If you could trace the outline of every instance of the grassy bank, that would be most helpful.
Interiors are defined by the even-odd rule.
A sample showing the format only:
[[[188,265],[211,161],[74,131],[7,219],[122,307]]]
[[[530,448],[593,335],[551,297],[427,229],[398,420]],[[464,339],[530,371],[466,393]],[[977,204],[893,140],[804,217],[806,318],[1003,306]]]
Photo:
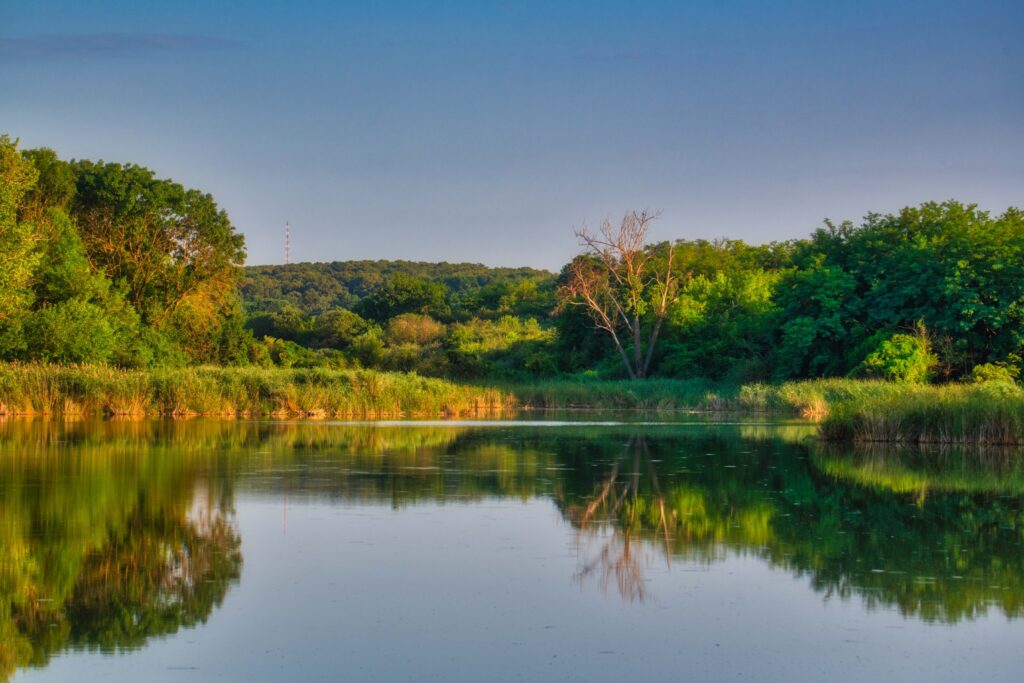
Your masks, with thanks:
[[[901,387],[900,391],[878,396],[866,401],[845,401],[832,406],[820,425],[821,437],[827,441],[839,441],[985,446],[1024,445],[1024,391],[1012,385],[982,384],[977,385],[913,386]]]
[[[986,445],[1024,445],[1024,391],[1010,384],[924,386],[839,379],[733,386],[698,380],[602,381],[590,380],[556,380],[502,386],[462,385],[412,374],[359,370],[231,368],[206,367],[148,370],[122,370],[105,366],[63,366],[13,363],[0,365],[0,415],[212,416],[376,418],[410,416],[463,416],[495,414],[517,408],[544,410],[625,410],[769,413],[820,420],[820,435],[825,441]]]
[[[639,382],[555,381],[507,387],[521,406],[543,409],[597,408],[601,409],[688,410],[711,412],[764,412],[796,416],[819,421],[819,435],[826,441],[999,446],[1024,444],[1024,391],[1014,385],[996,384],[931,386],[844,379],[823,379],[776,384],[724,385],[697,380],[650,380]]]
[[[122,370],[105,366],[60,366],[40,364],[0,364],[0,415],[213,416],[233,416],[377,418],[405,416],[460,416],[499,412],[513,405],[509,395],[486,387],[465,386],[409,374],[358,370],[349,371],[198,367],[178,369]]]
[[[730,385],[701,380],[650,379],[639,381],[556,380],[506,386],[505,390],[514,396],[522,407],[537,409],[586,409],[670,411],[687,410],[707,412],[771,412],[817,419],[828,413],[830,407],[840,403],[873,400],[898,394],[905,390],[905,386],[886,382],[837,379],[814,380],[771,384]]]

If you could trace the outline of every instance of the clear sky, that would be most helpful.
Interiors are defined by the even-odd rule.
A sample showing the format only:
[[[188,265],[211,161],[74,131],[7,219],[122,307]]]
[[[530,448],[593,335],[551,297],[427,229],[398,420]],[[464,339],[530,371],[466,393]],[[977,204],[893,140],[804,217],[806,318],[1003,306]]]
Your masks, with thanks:
[[[184,184],[211,192],[247,238],[250,264],[282,261],[284,221],[293,226],[293,261],[395,258],[559,267],[577,251],[572,228],[635,208],[662,210],[653,239],[726,236],[759,242],[805,236],[827,216],[840,220],[926,201],[957,198],[997,212],[1024,201],[1024,1],[840,1],[576,2],[405,1],[401,2],[287,1],[4,0],[0,28],[0,130],[20,139],[23,147],[49,146],[65,157],[137,162]]]

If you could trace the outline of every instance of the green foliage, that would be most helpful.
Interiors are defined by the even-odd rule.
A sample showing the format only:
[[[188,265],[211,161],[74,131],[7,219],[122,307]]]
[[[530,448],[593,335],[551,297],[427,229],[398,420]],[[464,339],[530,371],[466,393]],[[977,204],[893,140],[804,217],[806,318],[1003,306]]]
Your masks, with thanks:
[[[607,378],[623,377],[623,361],[655,376],[714,380],[731,384],[864,374],[906,381],[974,379],[1006,384],[1006,372],[1024,352],[1024,213],[1014,207],[997,216],[953,201],[908,207],[895,214],[869,214],[861,224],[827,222],[808,239],[757,246],[733,240],[680,240],[671,245],[674,301],[663,319],[657,314],[661,279],[650,277],[667,269],[669,243],[645,246],[632,263],[644,265],[615,287],[634,293],[609,320],[628,320],[641,334],[623,334],[617,346],[579,306],[556,306],[556,290],[567,291],[573,263],[557,277],[536,269],[487,268],[477,264],[365,261],[242,268],[244,242],[211,196],[157,176],[141,165],[62,160],[48,148],[21,152],[10,138],[0,135],[0,360],[102,361],[132,368],[197,364],[368,367],[470,377],[584,373]],[[929,350],[894,332],[921,323],[929,330]],[[612,275],[590,284],[611,292]],[[589,262],[601,266],[596,251]]]
[[[855,279],[856,284],[844,319],[859,322],[857,333],[866,337],[878,330],[912,326],[920,320],[930,332],[940,356],[942,376],[956,377],[967,373],[977,363],[1001,359],[1020,350],[1024,342],[1024,217],[1018,209],[1010,208],[1002,216],[994,217],[974,206],[951,202],[927,203],[887,215],[870,214],[861,226],[828,224],[827,229],[819,230],[803,249],[805,257],[823,258],[825,265],[841,268]]]
[[[375,325],[368,328],[367,331],[353,339],[351,347],[351,355],[361,366],[366,368],[383,367],[386,354],[383,331]]]
[[[382,338],[386,345],[381,350],[376,367],[394,371],[415,372],[426,375],[442,377],[449,374],[448,362],[441,345],[441,341],[445,334],[445,326],[428,316],[414,313],[406,313],[393,317],[388,324]]]
[[[542,318],[548,315],[555,305],[553,278],[547,274],[538,274],[532,279],[515,280],[502,269],[495,269],[495,281],[478,289],[470,289],[464,292],[453,292],[452,300],[453,318],[464,319],[469,316],[485,319],[493,319],[508,315]]]
[[[444,284],[416,278],[400,273],[385,281],[379,288],[374,290],[356,306],[356,312],[365,317],[382,323],[398,315],[411,313],[445,319],[450,315],[450,309],[446,302],[447,288]]]
[[[110,362],[127,365],[243,362],[253,341],[237,319],[239,308],[235,286],[244,251],[243,240],[210,196],[157,177],[142,166],[61,161],[51,149],[30,150],[21,154],[5,135],[0,143],[0,359],[24,358],[68,362]]]
[[[1015,366],[1002,363],[985,363],[977,365],[972,369],[971,376],[971,381],[976,384],[981,384],[988,383],[1010,385],[1016,384],[1020,374],[1019,368]]]
[[[975,365],[1003,360],[1024,350],[1024,290],[1016,257],[1024,231],[1016,208],[995,219],[973,207],[950,203],[924,205],[892,215],[869,215],[862,225],[828,223],[808,240],[758,246],[735,241],[679,241],[674,244],[673,271],[682,291],[666,317],[650,371],[660,377],[707,378],[732,384],[865,374],[918,380],[932,373],[941,381],[967,376]],[[263,310],[249,320],[253,331],[314,347],[334,344],[354,363],[369,367],[401,368],[474,377],[533,374],[590,373],[607,378],[623,377],[620,355],[607,336],[595,330],[593,318],[575,306],[563,306],[553,318],[547,315],[556,285],[567,285],[568,269],[555,281],[524,272],[481,269],[479,279],[447,277],[467,265],[355,262],[249,269],[244,286],[249,310]],[[387,329],[392,318],[410,312],[450,323],[443,344],[449,363],[437,356],[436,341],[419,341],[370,332],[356,319],[345,314],[347,330],[331,339],[327,326],[309,314],[323,297],[355,307]],[[535,320],[548,337],[535,349],[515,341],[485,350],[473,339],[490,335],[482,321],[496,322],[507,314],[520,320]],[[894,330],[912,327],[921,321],[929,331],[931,350],[918,358],[909,340],[892,339]],[[667,259],[667,243],[647,247],[652,268]],[[624,338],[624,352],[632,356],[636,342]],[[633,302],[643,318],[650,301]],[[287,297],[305,316],[279,303]],[[325,277],[333,284],[317,296]]]
[[[210,340],[218,337],[220,324],[236,305],[235,286],[244,254],[244,240],[209,194],[185,188],[175,182],[156,178],[153,172],[141,166],[82,161],[71,164],[76,176],[76,189],[70,208],[92,267],[102,272],[122,290],[144,325],[161,330],[194,362],[216,361],[215,345]]]
[[[40,237],[34,224],[19,217],[19,210],[26,195],[35,186],[39,173],[18,151],[16,144],[5,135],[0,135],[0,354],[8,354],[23,347],[21,335],[21,319],[32,302],[32,293],[29,284],[39,256],[35,246]]]
[[[422,346],[438,342],[445,336],[445,326],[429,316],[415,313],[404,313],[390,319],[387,324],[387,337],[390,343],[398,345],[407,344]]]
[[[897,330],[923,323],[928,329],[938,364],[933,370],[943,381],[966,375],[978,363],[999,361],[1024,350],[1024,226],[1021,212],[1013,207],[997,218],[970,205],[951,202],[908,208],[895,215],[869,215],[862,225],[828,223],[808,240],[753,248],[740,242],[679,241],[674,246],[677,277],[686,284],[666,323],[663,348],[653,371],[661,376],[706,377],[745,381],[768,377],[779,380],[846,375],[861,369],[866,358]],[[563,310],[557,321],[560,365],[574,371],[603,367],[615,351],[593,334],[593,324],[574,310]]]
[[[261,343],[257,345],[263,349],[259,356],[265,356],[268,361],[266,365],[272,365],[282,368],[346,367],[347,363],[342,355],[333,349],[312,349],[301,345],[293,341],[270,337],[264,337]]]
[[[45,364],[0,364],[0,414],[52,415],[57,414],[128,415],[314,416],[358,417],[416,415],[462,415],[500,411],[511,406],[511,396],[487,387],[459,386],[447,381],[405,373],[329,369],[314,361],[315,367],[301,367],[301,358],[314,352],[289,342],[269,340],[275,354],[295,354],[299,360],[291,369],[194,367],[147,370],[121,370],[104,365],[65,366]]]
[[[937,363],[937,358],[932,352],[926,336],[922,335],[896,334],[885,340],[865,358],[861,365],[861,371],[867,376],[898,382],[921,383],[928,381],[931,370]]]
[[[774,355],[775,377],[783,379],[845,374],[846,368],[844,349],[851,341],[852,316],[849,308],[856,285],[856,278],[839,267],[819,263],[791,272],[781,281],[777,298],[782,322],[778,334],[779,342]]]
[[[39,175],[36,184],[26,195],[22,211],[31,216],[37,216],[49,209],[67,210],[75,194],[76,188],[76,175],[70,164],[59,159],[54,150],[43,148],[41,149],[27,150],[22,153],[24,158],[34,166]]]
[[[32,357],[46,362],[67,363],[103,363],[112,359],[117,343],[113,328],[105,311],[95,304],[79,298],[75,298],[43,306],[29,315],[25,324],[25,337]]]
[[[448,305],[454,319],[464,319],[473,316],[491,318],[507,314],[545,315],[554,307],[552,274],[529,268],[491,268],[478,264],[426,263],[403,261],[350,261],[325,263],[305,263],[271,266],[251,266],[245,269],[240,289],[250,312],[278,310],[284,303],[290,303],[309,315],[320,315],[334,309],[357,309],[362,301],[397,276],[442,285],[446,288]],[[438,311],[428,313],[437,317]]]
[[[504,316],[495,321],[476,319],[453,325],[445,344],[455,372],[467,377],[479,377],[495,375],[513,376],[518,374],[549,375],[557,371],[553,347],[555,329],[542,327],[536,319]]]
[[[316,317],[312,334],[311,345],[318,347],[326,347],[340,349],[351,347],[356,338],[368,331],[369,325],[363,318],[351,311],[344,309],[332,309]]]
[[[265,313],[250,317],[245,324],[257,338],[269,336],[293,342],[300,342],[305,340],[313,325],[313,321],[295,306],[287,305],[271,313]]]
[[[759,269],[737,270],[718,273],[711,277],[699,275],[689,280],[682,289],[681,296],[671,310],[666,325],[665,353],[659,367],[662,374],[684,377],[704,377],[741,382],[764,380],[767,372],[766,358],[770,355],[777,308],[772,298],[781,275]]]

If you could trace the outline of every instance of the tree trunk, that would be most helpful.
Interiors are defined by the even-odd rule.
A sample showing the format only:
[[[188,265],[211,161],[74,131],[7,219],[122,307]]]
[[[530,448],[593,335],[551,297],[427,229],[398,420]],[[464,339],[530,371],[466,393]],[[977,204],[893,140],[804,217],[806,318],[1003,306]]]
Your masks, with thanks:
[[[633,365],[635,378],[643,379],[646,375],[643,359],[641,345],[641,333],[639,316],[634,315],[632,328],[633,332],[634,354],[634,361]]]
[[[664,316],[659,316],[655,321],[650,336],[645,360],[642,369],[642,376],[646,377],[649,371],[661,325],[664,319]]]

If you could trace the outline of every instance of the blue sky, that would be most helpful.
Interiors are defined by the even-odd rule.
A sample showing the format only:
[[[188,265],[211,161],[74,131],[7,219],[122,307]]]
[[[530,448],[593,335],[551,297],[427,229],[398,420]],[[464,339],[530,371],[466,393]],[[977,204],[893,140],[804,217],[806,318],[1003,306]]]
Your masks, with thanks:
[[[486,2],[147,2],[7,0],[0,34],[0,130],[20,139],[23,147],[50,146],[66,157],[137,162],[179,182],[211,192],[247,238],[250,264],[282,261],[284,221],[293,224],[293,260],[405,258],[558,268],[578,250],[571,229],[635,207],[662,211],[653,239],[729,236],[759,242],[805,236],[827,216],[840,220],[926,201],[957,198],[997,212],[1024,201],[1024,1],[904,2]]]

